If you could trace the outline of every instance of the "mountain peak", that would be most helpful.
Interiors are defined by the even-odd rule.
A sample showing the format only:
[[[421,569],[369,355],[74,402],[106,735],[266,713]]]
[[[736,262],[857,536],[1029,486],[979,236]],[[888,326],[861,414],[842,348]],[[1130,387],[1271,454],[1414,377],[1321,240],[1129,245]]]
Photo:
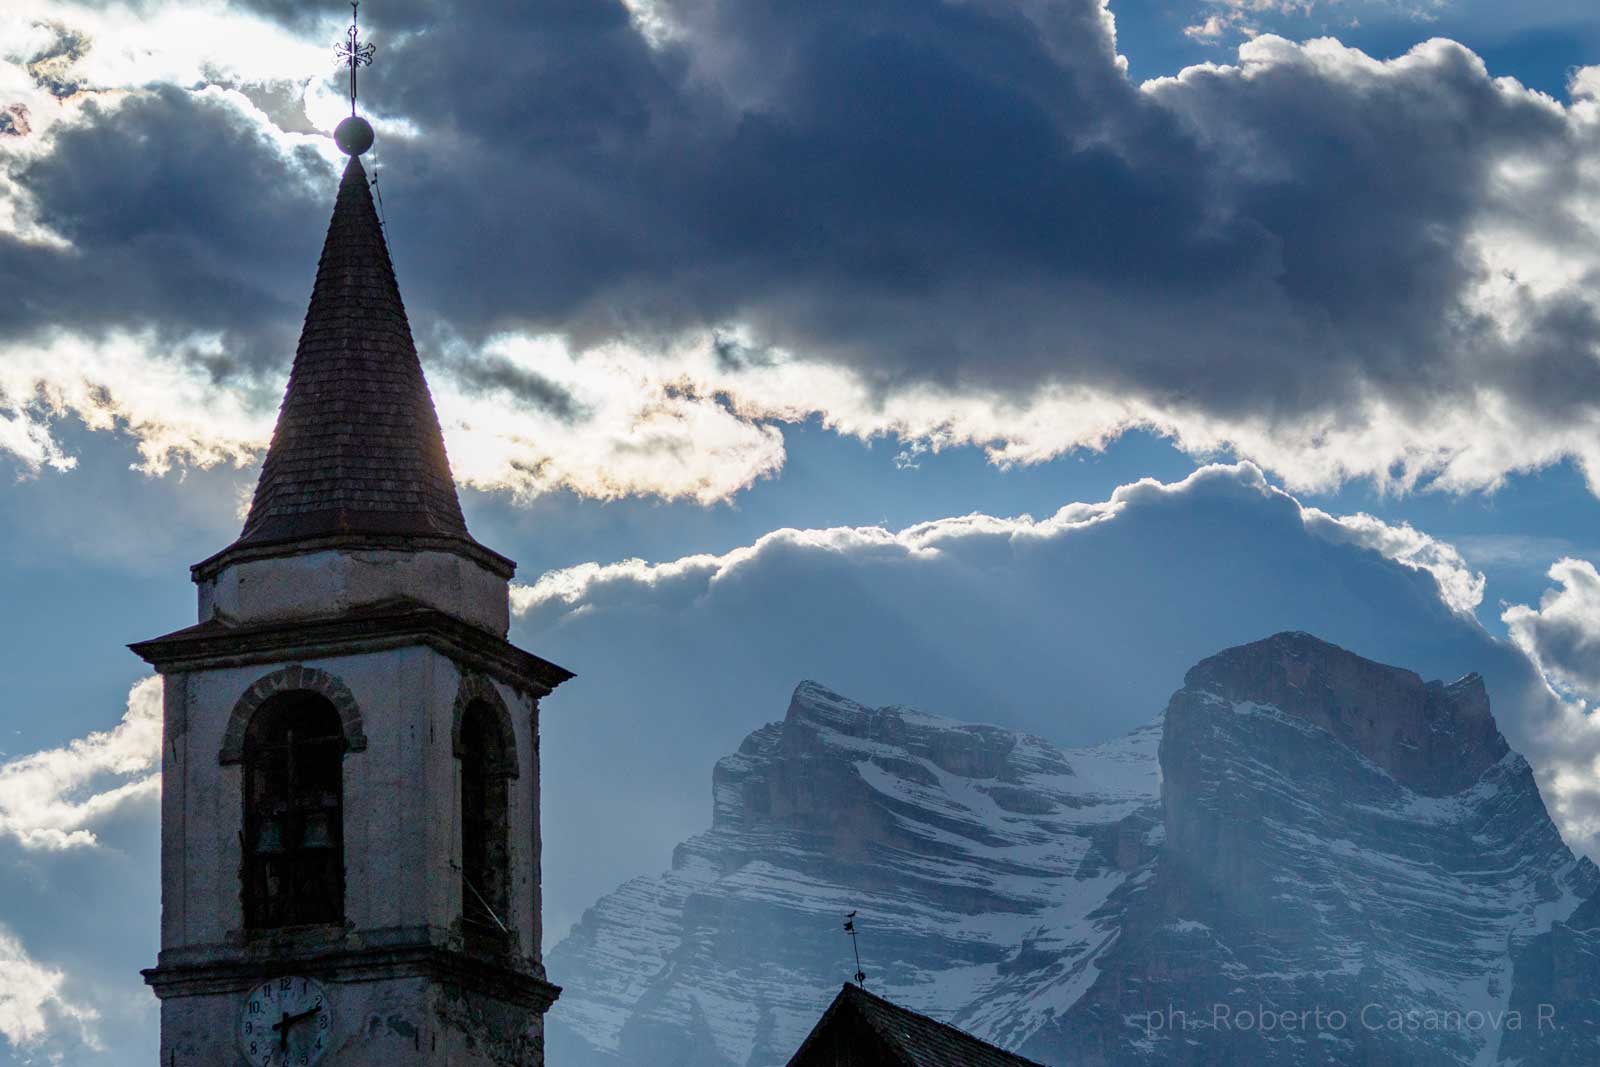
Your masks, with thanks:
[[[894,705],[873,708],[850,699],[815,681],[805,680],[795,688],[784,721],[784,745],[791,751],[875,747],[878,758],[901,754],[928,760],[945,772],[968,778],[994,778],[1003,776],[1012,753],[1022,744],[1029,751],[1028,763],[1039,746],[1055,751],[1037,738],[1025,737],[1003,727],[963,722],[926,714],[908,706]]]
[[[803,715],[809,710],[838,708],[869,715],[873,709],[848,698],[815,680],[805,679],[797,684],[792,694],[786,718]]]
[[[1448,795],[1469,787],[1510,750],[1495,724],[1482,678],[1472,673],[1448,685],[1438,681],[1426,682],[1413,671],[1378,663],[1304,632],[1286,632],[1220,652],[1196,664],[1185,676],[1185,690],[1203,692],[1232,703],[1271,706],[1321,728],[1391,774],[1397,781],[1426,795]]]

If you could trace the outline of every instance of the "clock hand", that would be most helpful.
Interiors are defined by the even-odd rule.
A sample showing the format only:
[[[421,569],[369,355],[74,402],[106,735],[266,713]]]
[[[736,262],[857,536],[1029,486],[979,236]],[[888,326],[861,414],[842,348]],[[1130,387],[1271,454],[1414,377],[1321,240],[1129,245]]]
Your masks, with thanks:
[[[280,1022],[273,1024],[272,1029],[285,1031],[296,1023],[316,1015],[321,1009],[321,1005],[319,1004],[307,1010],[293,1015],[284,1012]]]

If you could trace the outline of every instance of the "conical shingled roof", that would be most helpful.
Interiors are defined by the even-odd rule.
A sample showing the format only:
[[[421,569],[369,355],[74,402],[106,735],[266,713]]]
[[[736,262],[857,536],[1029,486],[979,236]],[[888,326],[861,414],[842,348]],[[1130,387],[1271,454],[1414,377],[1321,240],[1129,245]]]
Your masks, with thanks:
[[[346,166],[319,265],[315,285],[277,424],[246,523],[235,548],[314,539],[343,534],[422,536],[471,541],[459,504],[434,406],[423,374],[363,166],[355,155]]]

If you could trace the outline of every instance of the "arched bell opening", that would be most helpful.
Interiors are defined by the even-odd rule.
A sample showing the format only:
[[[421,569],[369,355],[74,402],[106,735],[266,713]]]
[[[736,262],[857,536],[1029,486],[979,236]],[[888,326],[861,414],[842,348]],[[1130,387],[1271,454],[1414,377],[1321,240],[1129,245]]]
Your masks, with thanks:
[[[242,752],[244,797],[242,896],[246,929],[257,930],[344,921],[343,759],[348,744],[339,711],[329,699],[312,691],[291,691],[272,696],[253,713],[246,728]]]
[[[485,947],[498,947],[510,942],[510,890],[509,781],[516,767],[514,739],[506,734],[500,710],[484,700],[473,700],[466,706],[460,718],[456,750],[460,762],[461,868],[462,931],[469,942]]]

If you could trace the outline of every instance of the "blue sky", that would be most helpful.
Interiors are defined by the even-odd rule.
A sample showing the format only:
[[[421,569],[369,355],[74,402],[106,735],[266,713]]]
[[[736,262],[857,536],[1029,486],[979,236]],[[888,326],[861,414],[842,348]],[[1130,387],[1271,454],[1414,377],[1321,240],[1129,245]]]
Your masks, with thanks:
[[[580,673],[546,709],[547,913],[553,939],[602,891],[654,869],[709,817],[710,766],[811,676],[866,702],[906,702],[1080,744],[1147,722],[1201,655],[1294,627],[1435,677],[1484,672],[1504,730],[1533,763],[1569,841],[1593,853],[1600,824],[1600,735],[1587,716],[1600,688],[1600,365],[1600,20],[1580,2],[1149,0],[1096,0],[881,0],[848,3],[369,0],[362,12],[380,52],[367,84],[389,235],[475,537],[521,563],[514,639]],[[333,197],[339,5],[266,0],[189,4],[22,1],[0,21],[0,586],[0,666],[0,1063],[145,1064],[154,1045],[155,1003],[136,975],[156,953],[153,689],[126,644],[194,621],[187,567],[232,541],[272,422]],[[499,49],[493,74],[479,69],[485,33]]]
[[[1112,5],[1134,78],[1161,76],[1195,63],[1225,61],[1248,29],[1299,39],[1327,35],[1381,59],[1404,53],[1425,37],[1439,36],[1460,42],[1482,57],[1495,74],[1514,77],[1527,86],[1558,96],[1565,94],[1571,68],[1591,65],[1600,37],[1592,12],[1582,1],[1502,4],[1486,0],[1346,0],[1340,3],[1194,4],[1147,0]],[[1215,37],[1184,32],[1216,14],[1225,22],[1232,13],[1237,20]]]

